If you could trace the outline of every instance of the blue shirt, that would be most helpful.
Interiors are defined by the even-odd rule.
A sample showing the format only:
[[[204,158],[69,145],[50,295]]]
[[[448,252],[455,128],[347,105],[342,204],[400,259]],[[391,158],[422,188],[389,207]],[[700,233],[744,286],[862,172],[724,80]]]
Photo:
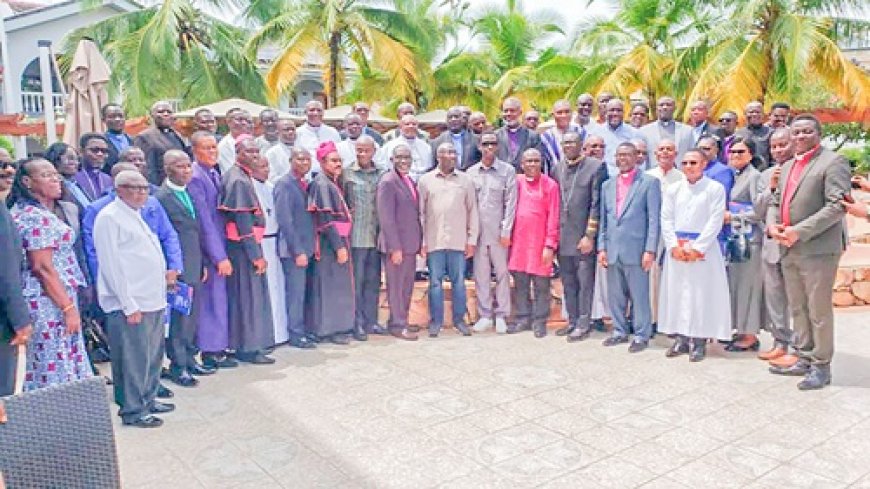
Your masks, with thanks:
[[[130,140],[129,140],[127,135],[123,133],[115,133],[111,131],[107,131],[105,135],[110,142],[117,150],[119,154],[126,149],[131,146]]]
[[[730,201],[730,197],[735,181],[735,173],[733,169],[717,160],[710,161],[704,171],[704,175],[722,184],[725,190],[726,200],[726,206]],[[718,240],[724,252],[724,244],[730,233],[730,225],[724,225],[718,236]]]
[[[156,198],[149,196],[140,212],[148,227],[158,236],[167,264],[167,270],[183,271],[182,254],[178,237],[164,209]],[[91,203],[85,210],[81,226],[83,244],[89,270],[94,284],[98,275],[98,265],[96,251],[94,246],[93,233],[95,221],[99,212],[116,198],[116,192],[112,189],[108,194]]]

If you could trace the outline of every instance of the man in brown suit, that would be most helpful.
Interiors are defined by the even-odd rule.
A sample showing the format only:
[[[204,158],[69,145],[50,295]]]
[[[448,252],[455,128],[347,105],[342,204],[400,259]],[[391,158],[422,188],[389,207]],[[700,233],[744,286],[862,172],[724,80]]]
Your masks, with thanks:
[[[411,149],[406,145],[400,144],[394,148],[390,157],[394,168],[382,177],[377,188],[377,214],[380,227],[378,239],[378,247],[385,257],[386,288],[390,311],[388,326],[390,333],[395,337],[406,340],[417,340],[417,335],[408,330],[408,317],[414,284],[416,264],[415,258],[421,247],[422,231],[420,217],[418,192],[415,185],[408,176],[412,161]]]
[[[151,115],[153,126],[136,136],[133,144],[143,150],[147,165],[146,177],[150,183],[157,186],[162,185],[165,178],[165,173],[163,163],[163,156],[169,149],[178,149],[191,154],[184,140],[173,128],[175,120],[174,112],[170,103],[166,101],[159,101],[154,103],[151,109]]]
[[[773,374],[806,376],[797,386],[802,390],[820,389],[831,382],[830,364],[834,351],[832,291],[840,257],[845,248],[844,211],[841,199],[850,192],[850,168],[845,158],[821,146],[821,125],[814,116],[806,114],[796,117],[791,127],[795,156],[783,166],[774,202],[776,222],[768,227],[767,233],[783,246],[781,263],[796,337],[797,363],[787,367],[770,367]]]

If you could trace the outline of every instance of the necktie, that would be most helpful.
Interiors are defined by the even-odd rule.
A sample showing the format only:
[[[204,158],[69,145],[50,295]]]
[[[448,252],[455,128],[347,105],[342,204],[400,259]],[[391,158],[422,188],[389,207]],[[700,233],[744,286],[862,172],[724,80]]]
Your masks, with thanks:
[[[195,210],[193,206],[192,201],[189,195],[186,190],[175,191],[175,193],[178,198],[189,213],[192,217],[196,218]]]

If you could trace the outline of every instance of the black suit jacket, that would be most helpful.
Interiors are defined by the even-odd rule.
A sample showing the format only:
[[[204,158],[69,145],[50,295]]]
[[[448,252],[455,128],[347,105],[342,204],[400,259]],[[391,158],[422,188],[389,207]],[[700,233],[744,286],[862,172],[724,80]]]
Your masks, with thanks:
[[[311,257],[314,253],[315,233],[312,213],[308,211],[308,193],[291,171],[275,182],[274,193],[275,216],[278,224],[278,255],[282,258],[294,258],[301,254]]]
[[[183,269],[180,280],[191,286],[198,285],[201,281],[204,266],[201,248],[200,227],[199,222],[187,209],[172,189],[163,184],[155,193],[155,198],[160,202],[177,234],[182,253]]]
[[[462,132],[462,156],[461,161],[457,161],[457,169],[464,171],[480,161],[481,157],[479,150],[477,146],[478,140],[470,131],[466,130]],[[442,143],[453,143],[451,134],[449,130],[445,130],[435,139],[429,142],[432,148],[433,162],[432,169],[437,165],[437,149]]]
[[[165,152],[171,149],[178,149],[186,152],[190,155],[190,151],[183,139],[175,130],[171,129],[162,130],[155,127],[151,127],[136,136],[134,141],[136,146],[140,147],[144,152],[147,165],[147,177],[149,182],[155,185],[161,185],[165,177],[163,166],[163,156]]]
[[[108,154],[106,160],[102,169],[103,172],[111,175],[111,170],[114,165],[118,162],[120,152],[117,147],[113,144],[111,139],[108,137],[108,133],[106,133],[106,137],[109,143],[108,146]],[[129,145],[133,146],[134,144],[133,140],[130,136],[125,133],[122,133],[123,137],[128,141]]]
[[[518,128],[518,147],[515,154],[511,154],[510,147],[510,142],[507,127],[503,127],[497,130],[496,133],[498,143],[497,154],[497,158],[513,165],[518,173],[522,173],[521,163],[522,153],[526,150],[532,148],[542,151],[540,137],[541,136],[525,127],[522,126]]]
[[[18,232],[15,228],[10,214],[4,205],[0,205],[0,257],[2,257],[2,266],[0,266],[0,342],[7,343],[14,335],[16,331],[31,323],[28,306],[23,297],[21,276],[23,257],[23,249]]]

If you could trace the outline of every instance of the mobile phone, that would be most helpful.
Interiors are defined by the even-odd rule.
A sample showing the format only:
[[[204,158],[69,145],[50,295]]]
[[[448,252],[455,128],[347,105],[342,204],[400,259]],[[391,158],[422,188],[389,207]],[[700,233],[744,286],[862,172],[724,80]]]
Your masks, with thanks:
[[[855,203],[855,201],[853,197],[848,193],[844,193],[841,199],[848,203]]]

